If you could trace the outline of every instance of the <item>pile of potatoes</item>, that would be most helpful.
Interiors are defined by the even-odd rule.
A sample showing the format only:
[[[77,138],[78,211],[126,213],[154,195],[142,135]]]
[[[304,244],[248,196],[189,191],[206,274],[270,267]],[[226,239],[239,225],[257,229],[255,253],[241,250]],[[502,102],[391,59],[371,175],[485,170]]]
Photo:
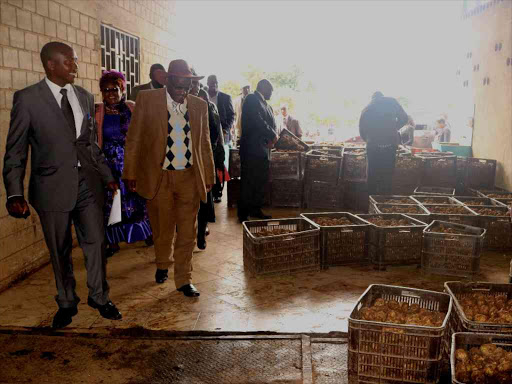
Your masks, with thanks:
[[[318,217],[314,218],[311,219],[317,224],[321,226],[335,226],[352,225],[356,225],[347,218],[345,217],[340,218]]]
[[[416,304],[409,305],[408,303],[404,302],[401,303],[395,300],[388,301],[381,298],[379,298],[369,307],[363,307],[360,312],[360,317],[362,320],[402,324],[436,327],[442,326],[446,314],[437,311],[433,311],[423,308]]]
[[[507,300],[506,296],[498,296],[486,295],[482,293],[475,293],[461,299],[460,303],[463,309],[465,315],[468,320],[485,323],[506,324],[512,324],[512,300]]]
[[[364,219],[380,227],[393,227],[404,226],[408,226],[415,225],[410,223],[407,219],[403,218],[399,219],[388,219],[380,217],[373,217]]]
[[[512,383],[512,352],[508,352],[502,348],[492,344],[485,344],[479,347],[474,347],[467,351],[463,349],[457,349],[455,353],[456,362],[455,371],[456,379],[460,382],[470,384],[479,384],[488,383],[507,384]]]
[[[263,229],[257,232],[251,234],[256,237],[266,237],[271,236],[282,235],[291,233],[295,233],[296,231],[288,229],[285,229],[276,228],[272,229]]]

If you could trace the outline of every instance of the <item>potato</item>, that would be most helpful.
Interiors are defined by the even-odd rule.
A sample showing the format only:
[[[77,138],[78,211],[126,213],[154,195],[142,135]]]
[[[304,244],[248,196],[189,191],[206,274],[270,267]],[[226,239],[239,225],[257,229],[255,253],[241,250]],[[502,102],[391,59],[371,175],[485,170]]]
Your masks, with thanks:
[[[460,361],[465,362],[469,360],[469,356],[467,352],[465,350],[461,349],[457,349],[455,355],[456,359]]]

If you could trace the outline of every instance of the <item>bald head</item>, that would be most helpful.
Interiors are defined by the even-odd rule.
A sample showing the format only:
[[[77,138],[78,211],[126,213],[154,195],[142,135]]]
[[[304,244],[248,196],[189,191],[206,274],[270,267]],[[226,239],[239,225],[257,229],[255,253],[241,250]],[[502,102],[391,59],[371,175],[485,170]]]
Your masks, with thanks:
[[[258,82],[256,90],[262,94],[264,96],[265,100],[270,100],[271,97],[273,92],[273,87],[271,82],[267,79],[263,79]]]
[[[41,61],[45,71],[48,71],[48,62],[54,60],[58,54],[66,55],[71,52],[73,52],[73,48],[66,44],[59,42],[50,42],[45,44],[42,49],[40,55]]]

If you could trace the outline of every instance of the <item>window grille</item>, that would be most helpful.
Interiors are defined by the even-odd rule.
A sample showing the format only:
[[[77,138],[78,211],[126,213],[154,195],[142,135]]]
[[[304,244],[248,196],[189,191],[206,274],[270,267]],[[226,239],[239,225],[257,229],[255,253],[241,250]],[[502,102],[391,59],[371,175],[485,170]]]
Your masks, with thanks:
[[[140,84],[140,39],[132,35],[120,31],[110,26],[101,25],[101,61],[102,71],[107,70],[115,70],[123,73],[126,79],[126,90],[128,98],[131,93],[132,88]]]

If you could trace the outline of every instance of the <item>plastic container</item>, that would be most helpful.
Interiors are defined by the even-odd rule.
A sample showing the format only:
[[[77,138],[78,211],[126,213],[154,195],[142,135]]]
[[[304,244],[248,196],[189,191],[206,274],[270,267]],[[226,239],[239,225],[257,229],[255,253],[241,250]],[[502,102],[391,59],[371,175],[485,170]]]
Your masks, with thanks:
[[[343,202],[344,209],[359,213],[363,212],[364,213],[368,212],[369,204],[369,199],[367,186],[367,182],[344,182],[342,187],[344,192],[343,198],[344,204]]]
[[[440,377],[442,359],[448,343],[448,321],[452,307],[452,298],[448,295],[443,293],[396,286],[380,285],[370,285],[361,297],[349,317],[349,356],[348,360],[349,383],[438,383]],[[422,308],[447,313],[441,327],[434,327],[398,324],[370,321],[360,319],[360,312],[362,308],[371,305],[379,298],[412,304],[417,304]]]
[[[295,150],[303,152],[309,151],[310,147],[286,128],[281,131],[280,136],[274,147],[278,150]]]
[[[452,380],[452,384],[467,384],[464,382],[458,381],[456,377],[456,356],[455,354],[458,349],[463,349],[468,352],[474,347],[478,348],[482,345],[487,344],[494,344],[499,347],[500,347],[509,352],[512,352],[512,336],[496,334],[478,334],[463,332],[459,332],[452,335],[451,345],[450,360]],[[512,376],[510,381],[512,383]]]
[[[456,184],[456,179],[457,169],[456,162],[457,158],[453,155],[448,157],[423,157],[424,169],[421,178],[421,184],[427,186],[432,186],[450,188],[455,188]]]
[[[349,265],[357,264],[359,265],[368,263],[367,241],[368,223],[354,215],[347,212],[334,212],[330,213],[325,212],[321,213],[304,213],[300,215],[320,229],[321,259],[322,269],[326,269],[332,266]],[[346,218],[353,223],[348,225],[324,226],[316,223],[314,218]]]
[[[380,214],[391,213],[397,213],[404,214],[408,216],[416,219],[422,222],[427,223],[430,214],[422,205],[416,204],[410,204],[406,205],[402,204],[385,204],[377,203],[373,206],[375,206],[376,213]]]
[[[288,152],[272,151],[270,157],[270,174],[272,180],[301,180],[301,157],[302,153],[297,151],[295,152]]]
[[[479,272],[480,266],[480,256],[484,245],[485,229],[447,222],[435,220],[423,230],[422,268],[425,272],[435,274],[459,276],[473,278]],[[459,233],[455,234],[450,234],[436,231],[441,226],[454,229]]]
[[[378,203],[391,204],[417,204],[417,203],[413,198],[409,196],[387,195],[370,195],[369,198],[370,203],[374,204]]]
[[[452,222],[465,225],[474,226],[478,226],[479,222],[478,218],[475,212],[468,207],[463,205],[458,204],[455,202],[450,206],[445,204],[443,205],[437,205],[425,204],[423,205],[430,214],[429,218],[431,222],[435,220],[443,221]],[[446,210],[449,209],[455,212],[452,213],[447,213]]]
[[[361,214],[357,216],[368,222],[369,226],[368,248],[370,262],[381,270],[390,265],[412,265],[421,263],[422,235],[426,224],[420,221],[405,215],[399,214]],[[387,219],[406,219],[407,225],[389,227],[379,226],[367,220],[376,217]]]
[[[499,203],[494,200],[490,198],[481,197],[463,196],[458,196],[453,198],[459,202],[463,205],[470,206],[501,206]]]
[[[432,186],[420,186],[415,189],[414,192],[415,195],[436,196],[449,196],[453,197],[455,194],[455,189],[453,188],[438,187]]]
[[[509,210],[507,207],[497,206],[469,206],[477,215],[479,227],[487,229],[487,232],[484,244],[485,249],[497,250],[504,251],[512,249],[512,226],[509,214]],[[490,215],[481,211],[486,209],[491,209],[496,212],[496,215]]]
[[[504,284],[484,282],[471,282],[449,281],[444,283],[445,290],[453,299],[454,311],[452,315],[450,329],[452,334],[458,332],[487,333],[512,334],[512,324],[483,323],[470,320],[466,317],[460,301],[464,298],[475,293],[479,293],[492,296],[505,296],[508,300],[512,299],[512,284]]]
[[[476,158],[469,158],[467,166],[467,176],[466,183],[467,187],[474,188],[493,188],[495,184],[496,175],[496,171],[497,161],[493,160]]]
[[[342,171],[342,154],[341,150],[328,150],[318,151],[312,150],[306,154],[305,177],[307,183],[317,181],[337,184],[341,181]]]
[[[303,180],[296,180],[274,179],[271,184],[271,203],[273,207],[291,207],[298,208],[302,206],[303,196]]]
[[[306,208],[317,209],[335,210],[337,211],[341,209],[343,198],[343,188],[336,183],[329,183],[317,181],[310,182],[305,182],[304,187],[304,204]]]
[[[349,182],[365,182],[367,178],[367,157],[365,149],[352,149],[344,148],[343,153],[343,180]]]
[[[303,218],[292,218],[288,219],[282,219],[247,221],[243,223],[243,252],[244,268],[254,276],[285,274],[308,271],[316,271],[320,269],[320,246],[319,229]],[[270,230],[273,229],[283,229],[296,231],[292,233],[257,238],[254,234],[263,230]]]
[[[413,195],[415,196],[411,196],[411,199],[415,201],[416,203],[424,205],[432,204],[437,205],[452,205],[456,204],[459,205],[463,205],[463,204],[451,197],[445,196],[433,196]]]

